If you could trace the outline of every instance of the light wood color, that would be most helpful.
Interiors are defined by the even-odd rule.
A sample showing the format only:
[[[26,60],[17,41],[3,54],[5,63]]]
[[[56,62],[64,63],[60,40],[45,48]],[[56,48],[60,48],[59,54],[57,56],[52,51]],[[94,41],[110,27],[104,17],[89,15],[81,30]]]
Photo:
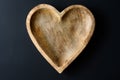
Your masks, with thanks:
[[[32,41],[38,50],[47,61],[60,73],[62,73],[65,68],[80,54],[85,47],[89,41],[93,33],[95,24],[95,20],[94,17],[90,11],[85,7],[81,5],[73,5],[65,9],[61,12],[57,11],[55,8],[50,5],[46,4],[40,4],[32,9],[29,13],[26,20],[27,30],[30,37]]]

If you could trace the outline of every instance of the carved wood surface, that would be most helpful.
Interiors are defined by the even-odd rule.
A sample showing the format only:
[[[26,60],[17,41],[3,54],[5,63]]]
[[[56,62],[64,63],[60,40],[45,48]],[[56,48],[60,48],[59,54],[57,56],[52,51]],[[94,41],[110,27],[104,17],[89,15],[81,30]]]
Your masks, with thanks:
[[[65,9],[61,12],[58,11],[53,7],[47,4],[40,4],[32,9],[29,13],[26,20],[27,30],[30,37],[34,44],[38,50],[47,61],[60,73],[79,55],[85,47],[89,41],[93,33],[95,24],[95,20],[94,17],[90,11],[85,7],[81,5],[73,5]]]

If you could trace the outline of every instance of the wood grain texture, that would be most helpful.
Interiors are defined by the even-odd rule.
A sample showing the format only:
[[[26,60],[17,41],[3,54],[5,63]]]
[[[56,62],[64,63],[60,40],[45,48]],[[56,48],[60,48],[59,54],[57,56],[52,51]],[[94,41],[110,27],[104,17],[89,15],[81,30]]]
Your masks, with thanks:
[[[85,7],[81,5],[73,5],[67,8],[61,12],[58,11],[53,7],[47,4],[40,4],[31,10],[28,15],[26,20],[27,30],[30,37],[34,44],[38,50],[47,61],[60,73],[78,56],[85,47],[89,41],[93,33],[95,24],[95,20],[91,12]]]

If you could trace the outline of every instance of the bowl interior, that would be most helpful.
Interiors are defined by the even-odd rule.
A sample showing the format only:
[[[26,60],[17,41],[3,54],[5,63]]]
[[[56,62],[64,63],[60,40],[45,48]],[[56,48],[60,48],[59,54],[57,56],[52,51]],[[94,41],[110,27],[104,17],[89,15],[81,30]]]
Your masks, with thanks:
[[[39,9],[31,16],[30,23],[30,28],[33,35],[41,48],[46,54],[54,63],[55,64],[59,67],[63,66],[66,63],[77,53],[80,53],[83,47],[83,45],[86,45],[89,40],[89,33],[90,33],[93,26],[93,21],[89,12],[90,11],[87,11],[83,8],[74,8],[68,9],[60,13],[57,12],[57,11],[47,8],[42,8],[44,9]]]

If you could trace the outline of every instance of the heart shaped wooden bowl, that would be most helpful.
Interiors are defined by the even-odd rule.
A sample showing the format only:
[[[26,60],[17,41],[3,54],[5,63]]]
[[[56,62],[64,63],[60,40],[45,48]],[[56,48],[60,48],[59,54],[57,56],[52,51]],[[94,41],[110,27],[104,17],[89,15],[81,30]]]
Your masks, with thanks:
[[[91,12],[85,7],[81,5],[73,5],[67,8],[61,12],[58,11],[53,7],[47,4],[40,4],[31,10],[28,15],[26,20],[27,30],[30,37],[34,44],[38,50],[47,61],[60,73],[78,56],[85,47],[90,39],[93,33],[95,24],[95,20]]]

